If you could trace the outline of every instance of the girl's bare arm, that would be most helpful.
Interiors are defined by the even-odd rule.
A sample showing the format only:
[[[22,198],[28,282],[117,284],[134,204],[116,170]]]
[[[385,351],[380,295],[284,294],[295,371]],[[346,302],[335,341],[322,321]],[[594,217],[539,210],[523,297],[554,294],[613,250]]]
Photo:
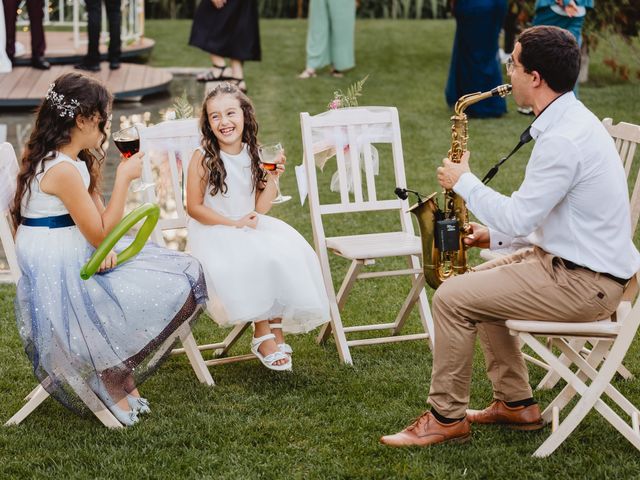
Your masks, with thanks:
[[[130,182],[140,176],[142,155],[141,152],[122,162],[118,167],[113,191],[109,202],[106,208],[100,208],[93,197],[88,192],[80,174],[74,166],[66,162],[62,162],[48,170],[40,181],[40,188],[46,193],[57,196],[64,204],[81,232],[92,245],[97,247],[122,218],[128,189]]]

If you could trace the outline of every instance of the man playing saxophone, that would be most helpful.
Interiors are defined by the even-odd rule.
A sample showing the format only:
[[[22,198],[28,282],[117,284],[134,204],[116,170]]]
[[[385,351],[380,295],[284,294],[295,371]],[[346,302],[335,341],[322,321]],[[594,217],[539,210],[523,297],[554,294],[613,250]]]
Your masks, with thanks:
[[[517,338],[509,334],[504,321],[511,318],[544,321],[581,322],[602,319],[614,312],[622,296],[624,286],[640,267],[640,255],[632,242],[628,190],[624,171],[612,139],[596,117],[572,93],[580,67],[579,47],[571,33],[556,27],[540,26],[525,30],[520,36],[508,65],[514,99],[519,106],[532,107],[536,117],[528,132],[535,142],[522,184],[511,196],[502,195],[483,184],[469,169],[469,151],[458,164],[445,159],[437,174],[439,183],[446,189],[452,189],[465,200],[468,208],[485,226],[472,224],[473,233],[464,240],[470,246],[498,248],[526,244],[532,247],[479,266],[470,273],[449,278],[435,292],[432,303],[435,332],[432,375],[428,403],[432,407],[402,432],[382,437],[381,443],[392,446],[424,446],[449,441],[463,442],[471,437],[470,423],[497,423],[521,430],[535,430],[543,426],[539,408],[533,399],[527,371]],[[492,383],[494,400],[485,410],[467,410],[476,333],[480,336],[486,362],[487,373]]]

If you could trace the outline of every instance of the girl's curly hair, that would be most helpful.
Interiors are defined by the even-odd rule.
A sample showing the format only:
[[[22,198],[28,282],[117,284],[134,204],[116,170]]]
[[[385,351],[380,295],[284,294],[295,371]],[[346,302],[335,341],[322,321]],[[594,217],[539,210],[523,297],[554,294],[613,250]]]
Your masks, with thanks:
[[[207,95],[203,103],[200,119],[200,127],[202,134],[202,140],[201,144],[205,152],[204,165],[208,173],[208,177],[202,181],[211,186],[210,192],[213,197],[219,192],[223,194],[227,192],[226,178],[227,173],[220,155],[220,146],[210,126],[207,111],[207,104],[209,100],[222,95],[232,95],[239,101],[244,117],[242,140],[247,146],[248,152],[251,159],[251,166],[253,189],[257,192],[263,190],[266,174],[260,167],[259,147],[257,139],[258,126],[254,107],[250,99],[233,84],[225,82],[220,84]]]
[[[88,119],[97,114],[100,118],[99,128],[103,135],[103,144],[107,137],[106,127],[113,97],[104,85],[97,80],[80,73],[72,72],[64,74],[57,78],[52,86],[53,95],[49,94],[37,109],[35,124],[21,159],[20,170],[17,179],[17,189],[11,209],[12,220],[17,228],[21,221],[21,205],[24,195],[31,195],[31,183],[36,176],[44,171],[45,163],[53,159],[60,148],[71,141],[71,130],[75,127],[78,114]],[[79,159],[85,162],[90,175],[89,193],[100,192],[101,176],[101,167],[106,154],[100,147],[97,151],[83,150],[78,155]]]

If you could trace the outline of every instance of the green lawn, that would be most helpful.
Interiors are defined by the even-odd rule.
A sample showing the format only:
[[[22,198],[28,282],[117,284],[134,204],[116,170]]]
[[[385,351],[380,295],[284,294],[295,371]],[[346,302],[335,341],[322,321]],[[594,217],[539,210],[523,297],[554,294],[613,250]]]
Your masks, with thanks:
[[[321,348],[310,334],[290,338],[296,354],[293,374],[269,372],[254,361],[212,368],[217,386],[211,390],[198,384],[185,358],[172,358],[141,389],[152,403],[153,412],[134,427],[123,431],[108,431],[95,420],[77,417],[50,399],[18,427],[0,429],[0,478],[506,478],[638,478],[640,454],[594,412],[550,459],[534,459],[530,456],[549,432],[521,433],[493,427],[475,427],[471,444],[399,451],[378,445],[379,435],[398,431],[425,408],[432,357],[425,343],[413,342],[353,349],[354,367],[340,365],[333,340]],[[427,193],[436,189],[434,171],[449,147],[449,112],[443,96],[454,25],[451,21],[357,21],[357,68],[340,81],[324,75],[303,82],[294,77],[304,66],[305,21],[270,20],[261,22],[263,62],[246,64],[247,85],[258,109],[262,139],[279,139],[285,144],[290,165],[301,163],[299,112],[320,113],[335,91],[370,73],[361,105],[393,105],[399,109],[406,168],[410,186]],[[14,287],[0,286],[0,392],[0,420],[7,420],[22,404],[22,398],[36,385],[16,332],[13,310]],[[581,98],[597,115],[640,124],[640,83],[620,83],[599,63],[604,53],[597,50],[592,59],[592,81],[581,87]],[[518,114],[510,100],[508,115],[501,119],[470,121],[471,168],[480,175],[511,148],[531,119]],[[407,281],[382,280],[361,284],[354,292],[343,316],[345,323],[385,321],[395,314],[408,288]],[[148,21],[145,33],[158,41],[149,63],[158,66],[207,66],[207,56],[187,44],[190,21]],[[393,228],[394,217],[370,215],[344,220],[335,219],[327,228],[329,235],[357,230]],[[507,194],[519,186],[530,145],[504,166],[492,185]],[[301,207],[296,199],[271,211],[312,240],[307,204]],[[479,408],[492,400],[479,349],[475,361],[471,405]],[[204,314],[195,332],[200,340],[219,338],[224,334]],[[393,190],[390,165],[382,164],[379,190],[390,197]],[[618,382],[619,390],[640,405],[639,382]],[[281,183],[284,193],[297,194],[292,168]],[[345,274],[346,262],[333,262],[334,282]],[[632,371],[640,372],[635,344],[627,363]],[[333,168],[330,163],[319,177],[326,191]],[[532,383],[540,379],[543,371],[531,368]],[[246,336],[237,350],[246,354],[249,340]],[[539,395],[543,407],[556,392]],[[418,331],[417,315],[413,314],[409,330]]]

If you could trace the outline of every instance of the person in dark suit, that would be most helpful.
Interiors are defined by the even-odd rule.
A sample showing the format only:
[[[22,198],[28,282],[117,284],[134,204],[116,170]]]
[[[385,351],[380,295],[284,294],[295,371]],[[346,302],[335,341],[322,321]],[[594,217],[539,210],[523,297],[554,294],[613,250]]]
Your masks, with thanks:
[[[37,69],[46,70],[50,68],[50,64],[45,60],[44,56],[46,44],[43,25],[44,11],[44,0],[26,0],[28,14],[30,22],[31,36],[31,66]],[[16,25],[18,4],[18,0],[3,0],[4,12],[6,31],[6,53],[12,63],[14,63],[16,34]]]
[[[100,59],[99,44],[101,29],[102,17],[101,0],[85,0],[86,9],[88,17],[88,23],[87,27],[89,40],[87,55],[83,59],[81,63],[75,66],[76,69],[96,72],[100,70]],[[121,0],[103,0],[105,5],[109,30],[109,43],[108,56],[109,66],[112,71],[120,68],[121,46]]]

